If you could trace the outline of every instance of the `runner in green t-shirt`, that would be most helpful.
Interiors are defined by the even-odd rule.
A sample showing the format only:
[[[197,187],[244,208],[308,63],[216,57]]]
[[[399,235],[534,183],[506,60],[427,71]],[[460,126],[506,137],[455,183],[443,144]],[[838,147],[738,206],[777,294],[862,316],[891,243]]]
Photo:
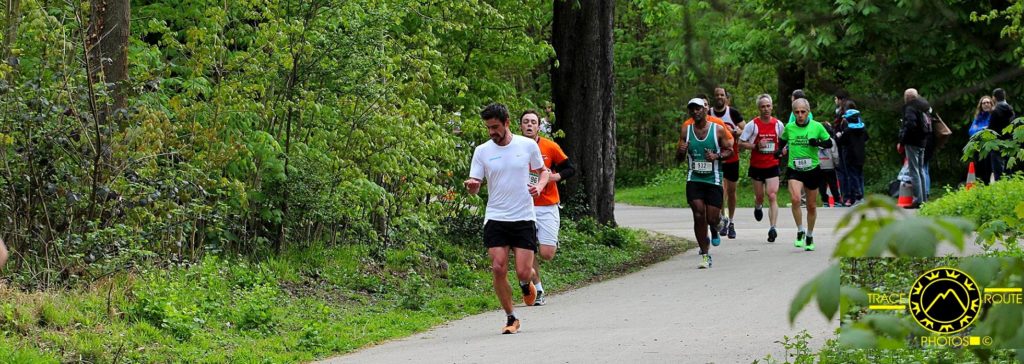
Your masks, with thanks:
[[[816,204],[817,190],[824,180],[819,164],[818,153],[818,148],[831,148],[832,142],[826,130],[823,125],[809,117],[809,104],[806,99],[797,99],[792,103],[793,112],[796,116],[795,122],[787,124],[780,138],[779,154],[789,154],[787,176],[789,180],[788,185],[791,198],[791,207],[798,230],[795,246],[810,251],[814,250],[813,233],[816,217]],[[804,230],[800,205],[801,191],[806,191],[806,203],[808,228]]]

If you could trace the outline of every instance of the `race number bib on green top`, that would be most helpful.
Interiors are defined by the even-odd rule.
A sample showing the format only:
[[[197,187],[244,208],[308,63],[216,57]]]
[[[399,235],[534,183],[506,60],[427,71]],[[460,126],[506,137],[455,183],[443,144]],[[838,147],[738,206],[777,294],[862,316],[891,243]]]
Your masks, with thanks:
[[[805,169],[809,169],[811,168],[813,164],[813,160],[810,158],[802,158],[794,160],[794,166],[798,169],[804,170]]]
[[[771,141],[766,141],[759,150],[759,152],[766,154],[770,154],[775,152],[775,142]]]
[[[713,162],[703,161],[692,161],[690,167],[692,171],[700,173],[711,173],[713,170]]]

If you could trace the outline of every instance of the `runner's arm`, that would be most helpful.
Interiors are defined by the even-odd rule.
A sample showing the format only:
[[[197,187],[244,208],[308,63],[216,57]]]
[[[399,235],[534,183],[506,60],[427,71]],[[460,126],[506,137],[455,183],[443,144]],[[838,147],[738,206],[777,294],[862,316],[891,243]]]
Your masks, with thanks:
[[[553,173],[551,174],[550,181],[556,182],[570,178],[575,175],[575,170],[574,166],[569,159],[566,159],[560,163],[555,164],[552,169]]]
[[[543,167],[540,169],[530,171],[534,173],[538,173],[539,177],[539,180],[537,184],[529,186],[529,191],[531,195],[535,197],[539,195],[543,191],[550,179],[551,173],[549,169]]]
[[[721,160],[727,159],[733,155],[733,148],[734,138],[730,134],[720,133],[718,137],[719,141],[720,151],[716,159]],[[716,125],[715,127],[721,128],[725,131],[721,126]]]
[[[7,249],[2,239],[0,239],[0,268],[2,268],[5,264],[8,259],[9,254],[8,253]]]
[[[753,141],[755,140],[756,132],[754,131],[755,125],[752,123],[746,123],[746,124],[739,138],[739,144],[742,149],[754,150],[756,146]]]

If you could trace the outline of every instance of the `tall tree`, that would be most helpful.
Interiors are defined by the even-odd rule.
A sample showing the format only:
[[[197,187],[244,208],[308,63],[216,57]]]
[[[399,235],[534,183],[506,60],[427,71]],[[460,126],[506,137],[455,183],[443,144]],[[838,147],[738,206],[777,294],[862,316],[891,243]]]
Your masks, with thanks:
[[[130,35],[130,13],[131,5],[130,0],[90,0],[91,11],[87,42],[90,71],[94,74],[101,72],[103,76],[102,81],[113,86],[113,106],[115,110],[124,107],[126,103],[125,87],[123,83],[127,80],[128,70],[128,43]],[[101,122],[109,114],[109,110],[100,110]],[[101,81],[97,78],[94,82]]]
[[[614,0],[578,1],[559,0],[554,2],[552,40],[558,63],[552,70],[552,92],[558,117],[556,128],[565,131],[565,145],[568,156],[579,164],[580,177],[569,182],[567,196],[576,196],[574,192],[581,188],[590,213],[603,223],[614,224],[614,185],[616,161],[614,96],[613,47]]]

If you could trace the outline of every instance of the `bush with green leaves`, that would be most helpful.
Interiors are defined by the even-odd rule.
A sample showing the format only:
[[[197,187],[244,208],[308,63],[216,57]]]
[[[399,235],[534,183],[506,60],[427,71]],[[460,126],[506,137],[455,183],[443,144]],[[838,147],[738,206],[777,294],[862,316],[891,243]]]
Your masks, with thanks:
[[[925,216],[959,216],[969,219],[977,225],[977,242],[986,248],[992,248],[997,242],[1002,244],[999,254],[1006,254],[1024,257],[1024,252],[1019,245],[1019,240],[1024,237],[1024,176],[1016,175],[997,181],[990,185],[979,184],[970,190],[962,189],[952,192],[937,200],[925,204],[919,213]]]
[[[899,286],[907,282],[907,278],[887,277],[886,274],[895,270],[904,275],[913,275],[913,260],[881,263],[880,256],[934,258],[939,244],[949,244],[962,251],[964,245],[964,235],[975,227],[970,221],[959,217],[912,216],[894,204],[891,199],[872,195],[865,203],[850,210],[836,228],[853,227],[839,241],[833,257],[838,258],[852,258],[875,257],[877,260],[856,260],[834,264],[801,287],[791,304],[789,318],[792,323],[796,316],[812,299],[816,300],[823,315],[830,320],[839,312],[841,323],[837,345],[818,353],[865,362],[874,362],[867,353],[904,355],[908,358],[921,357],[931,361],[941,357],[950,357],[949,350],[963,352],[959,349],[925,350],[923,356],[919,347],[908,346],[907,335],[924,335],[925,330],[905,317],[898,317],[890,313],[865,313],[864,308],[868,306],[867,290],[856,284],[864,284],[868,287],[883,285]],[[1020,308],[1012,305],[998,305],[990,309],[973,324],[971,334],[993,337],[993,347],[972,347],[969,352],[979,360],[986,361],[993,358],[1024,360],[1024,351],[1008,351],[1004,349],[1017,349],[1024,341],[1024,317]],[[1017,258],[972,257],[958,261],[957,266],[975,278],[979,286],[996,287],[1019,287],[1024,284],[1024,260]],[[900,264],[900,268],[886,269],[857,268],[861,264]],[[841,279],[841,263],[853,272],[846,282]],[[891,350],[886,352],[877,352],[873,349]],[[955,353],[952,357],[964,357]]]

